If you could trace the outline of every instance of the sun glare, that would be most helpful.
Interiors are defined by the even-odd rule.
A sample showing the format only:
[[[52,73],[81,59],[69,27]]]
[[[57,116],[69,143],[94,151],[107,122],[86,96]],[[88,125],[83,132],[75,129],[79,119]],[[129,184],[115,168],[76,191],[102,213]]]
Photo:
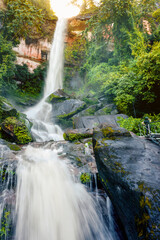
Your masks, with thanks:
[[[50,0],[51,2],[51,6],[54,12],[56,13],[57,17],[59,17],[70,18],[79,14],[80,9],[77,7],[71,4],[71,0]]]

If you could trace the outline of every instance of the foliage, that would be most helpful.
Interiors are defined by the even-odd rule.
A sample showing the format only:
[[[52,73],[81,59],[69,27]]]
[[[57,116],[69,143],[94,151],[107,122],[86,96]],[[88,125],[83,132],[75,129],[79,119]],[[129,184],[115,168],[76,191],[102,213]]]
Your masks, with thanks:
[[[135,118],[131,117],[124,119],[122,118],[124,117],[118,117],[118,122],[120,126],[128,130],[129,131],[133,132],[138,135],[144,134],[145,136],[145,131],[146,131],[145,127],[144,122],[145,117],[149,117],[150,121],[150,126],[151,132],[155,133],[160,133],[160,114],[156,115],[148,115],[146,114],[142,117],[144,118]]]
[[[51,8],[50,0],[31,0],[31,1],[37,8],[44,9],[47,14],[48,15],[50,16],[48,17],[53,17],[53,12]]]
[[[14,117],[10,117],[6,118],[2,124],[8,132],[12,133],[12,135],[15,139],[16,143],[21,144],[25,144],[31,142],[32,140],[31,134],[29,132],[28,128],[26,126],[24,121],[23,120],[19,120]]]
[[[85,184],[90,182],[91,180],[91,175],[88,173],[82,173],[80,177],[81,182]]]
[[[85,50],[86,40],[84,38],[80,37],[76,38],[70,45],[69,43],[65,49],[65,59],[69,65],[74,65],[78,67],[83,59],[84,53],[85,55]]]
[[[80,2],[76,0],[71,0],[71,3],[79,7],[80,9],[80,14],[90,14],[88,13],[93,14],[95,11],[96,13],[97,7],[97,5],[94,0],[83,0],[81,5],[80,6]]]
[[[129,131],[136,133],[138,135],[140,135],[140,129],[142,128],[142,124],[143,120],[140,118],[135,118],[131,117],[124,119],[122,118],[124,117],[118,117],[119,121],[118,119],[118,122],[120,126],[121,127],[127,129]]]
[[[6,88],[9,83],[10,79],[12,78],[14,74],[14,70],[15,66],[14,63],[15,59],[15,55],[12,49],[12,45],[11,42],[6,41],[2,35],[1,33],[0,35],[0,93],[2,93],[5,88]]]
[[[1,18],[2,20],[2,28],[3,36],[7,39],[9,39],[15,43],[20,39],[18,38],[25,38],[28,34],[29,32],[34,34],[38,33],[38,35],[41,31],[41,26],[44,20],[44,15],[42,11],[42,9],[39,9],[34,6],[30,0],[23,0],[25,1],[17,0],[8,0],[6,1],[7,5],[7,10],[3,11],[3,14]]]
[[[36,0],[5,0],[7,6],[6,9],[2,11],[0,10],[1,31],[5,39],[12,41],[15,45],[18,43],[20,38],[24,38],[28,41],[25,42],[32,42],[41,38],[47,38],[51,40],[57,19],[57,18],[53,13],[50,8],[50,1],[48,0],[43,6],[43,0],[40,1]]]
[[[47,64],[45,63],[36,68],[33,73],[30,73],[26,64],[20,65],[16,65],[15,76],[14,78],[19,84],[20,89],[27,93],[34,94],[41,93],[44,82],[45,76],[46,76]]]

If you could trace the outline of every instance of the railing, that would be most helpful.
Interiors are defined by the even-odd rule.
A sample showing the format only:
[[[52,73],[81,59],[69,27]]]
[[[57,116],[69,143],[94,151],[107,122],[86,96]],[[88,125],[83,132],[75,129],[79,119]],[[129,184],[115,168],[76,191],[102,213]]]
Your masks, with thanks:
[[[155,122],[151,122],[147,125],[139,124],[139,128],[140,136],[144,136],[148,139],[153,141],[155,143],[160,145],[160,121],[153,121]]]

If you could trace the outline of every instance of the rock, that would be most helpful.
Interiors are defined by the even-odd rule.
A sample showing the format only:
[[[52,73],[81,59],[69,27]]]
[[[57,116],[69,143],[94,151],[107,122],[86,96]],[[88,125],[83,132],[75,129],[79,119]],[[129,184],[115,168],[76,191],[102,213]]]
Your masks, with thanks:
[[[53,110],[52,117],[57,119],[60,120],[64,119],[68,119],[75,115],[77,113],[84,109],[86,104],[83,101],[74,99],[68,99],[70,100],[66,100],[62,102],[55,103],[53,106]]]
[[[103,124],[95,129],[93,135],[93,143],[97,166],[102,183],[113,204],[116,209],[125,230],[128,240],[153,239],[158,240],[160,236],[160,174],[160,147],[151,142],[131,134],[126,130],[112,125]]]
[[[127,115],[122,114],[119,114],[115,115],[110,115],[94,116],[89,116],[74,118],[74,119],[73,123],[75,128],[90,128],[90,129],[95,127],[102,123],[106,123],[113,124],[117,126],[119,126],[118,122],[116,121],[118,121],[118,117],[128,118],[127,117]]]
[[[34,142],[30,144],[34,147],[42,147],[40,146],[50,149],[54,149],[54,148],[58,149],[62,149],[62,150],[59,154],[60,158],[66,158],[70,160],[72,164],[70,167],[71,171],[72,171],[80,178],[81,173],[83,172],[87,172],[93,174],[97,173],[97,169],[95,160],[93,152],[92,140],[90,137],[89,139],[85,139],[85,143],[84,143],[80,141],[76,141],[72,142],[66,141],[53,142],[51,141],[47,143],[40,143]],[[88,143],[90,151],[90,155],[86,154],[86,143]]]
[[[0,122],[1,122],[8,117],[14,116],[12,117],[18,117],[19,115],[19,113],[17,111],[12,105],[6,98],[0,96]]]
[[[28,143],[32,141],[32,138],[30,133],[29,130],[25,124],[25,121],[16,119],[15,117],[8,117],[3,121],[1,125],[2,127],[2,131],[3,131],[9,136],[12,141],[14,141],[19,144],[24,144]]]
[[[105,107],[104,107],[100,109],[94,113],[95,116],[106,115],[110,115],[108,114],[114,115],[118,113],[117,109],[116,111],[116,106],[113,104],[106,104]]]
[[[93,136],[93,131],[92,129],[88,129],[82,128],[84,129],[67,129],[64,134],[63,136],[66,141],[73,141],[82,139],[87,138],[89,138]]]
[[[70,96],[63,91],[64,90],[58,89],[57,91],[53,93],[48,97],[46,101],[53,104],[59,102],[69,99],[70,99]]]
[[[0,139],[0,166],[1,168],[1,164],[2,164],[7,161],[7,163],[9,159],[9,162],[16,160],[16,156],[15,155],[12,151],[8,145],[9,143],[2,139]]]
[[[86,109],[82,111],[75,115],[74,116],[73,118],[85,116],[89,116],[94,115],[96,111],[102,107],[102,104],[100,103],[98,104],[92,105]]]

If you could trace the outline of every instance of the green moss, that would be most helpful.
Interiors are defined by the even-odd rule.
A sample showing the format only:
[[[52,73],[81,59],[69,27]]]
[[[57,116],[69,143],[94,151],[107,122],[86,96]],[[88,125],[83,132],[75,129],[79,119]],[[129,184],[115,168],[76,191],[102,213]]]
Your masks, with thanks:
[[[9,217],[11,213],[5,209],[4,210],[1,220],[1,222],[0,226],[1,224],[0,233],[0,239],[6,239],[6,237],[8,233],[10,230],[10,219]]]
[[[65,97],[61,97],[54,94],[52,94],[45,100],[49,103],[55,103],[64,101],[66,98]]]
[[[149,217],[148,213],[142,213],[144,214],[140,217],[136,217],[135,220],[135,221],[137,228],[139,238],[140,237],[144,237],[142,238],[146,240],[149,239],[148,236],[149,235],[146,231],[146,229],[149,223],[148,220],[149,222],[150,216]]]
[[[94,147],[95,150],[100,149],[102,147],[98,142],[97,140],[96,143]]]
[[[83,163],[82,163],[80,158],[78,157],[76,157],[76,159],[78,167],[82,167],[83,165]]]
[[[5,129],[9,131],[11,136],[16,139],[14,140],[19,144],[25,144],[31,142],[32,140],[31,134],[29,132],[23,121],[18,120],[14,117],[8,117],[3,123],[3,124],[5,127]]]
[[[59,120],[71,118],[73,116],[84,109],[86,105],[85,103],[80,107],[78,108],[74,111],[67,114],[65,114],[57,116],[57,117]]]
[[[14,109],[10,102],[5,98],[1,96],[0,97],[0,122],[7,118],[7,117],[14,116],[18,117],[19,114],[18,114],[16,109]]]
[[[11,150],[16,151],[20,151],[21,149],[18,145],[9,143],[7,143],[7,145]]]
[[[95,111],[95,109],[91,108],[89,108],[85,110],[86,114],[87,115],[91,115],[89,116],[94,115]]]
[[[88,138],[92,135],[88,134],[74,133],[66,133],[68,134],[64,133],[63,136],[66,141],[73,141],[82,139],[87,138]]]
[[[107,127],[102,129],[102,134],[103,132],[104,137],[113,136],[114,131],[111,127]]]
[[[82,173],[80,177],[81,182],[85,184],[90,182],[91,180],[91,175],[88,173]]]

